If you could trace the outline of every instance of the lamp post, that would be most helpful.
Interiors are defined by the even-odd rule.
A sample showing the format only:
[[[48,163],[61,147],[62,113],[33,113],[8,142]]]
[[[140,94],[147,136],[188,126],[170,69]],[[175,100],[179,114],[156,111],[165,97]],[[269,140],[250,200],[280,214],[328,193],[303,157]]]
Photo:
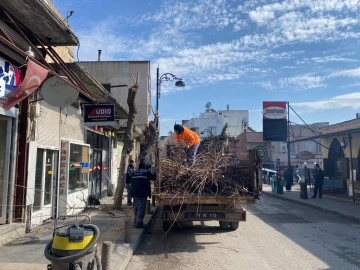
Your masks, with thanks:
[[[185,84],[182,80],[171,73],[165,73],[160,76],[159,73],[159,67],[157,67],[157,72],[156,91],[156,113],[155,117],[156,121],[156,127],[158,131],[158,135],[160,135],[159,128],[159,107],[160,91],[161,83],[164,81],[171,81],[175,80],[175,86],[178,87],[183,87],[186,85]],[[159,186],[159,193],[160,191],[160,176],[161,174],[160,159],[159,138],[157,138],[156,143],[156,149],[157,153],[156,154],[157,174],[157,180],[159,183],[158,188]],[[154,205],[155,199],[154,201],[153,199],[153,207]]]
[[[156,94],[156,116],[159,117],[158,115],[159,111],[159,107],[160,91],[161,83],[164,81],[176,81],[175,84],[176,87],[184,87],[185,85],[184,81],[182,81],[182,79],[175,76],[174,74],[170,73],[165,73],[160,76],[159,73],[159,66],[157,69],[157,75]],[[159,118],[157,122],[157,128],[159,125]]]

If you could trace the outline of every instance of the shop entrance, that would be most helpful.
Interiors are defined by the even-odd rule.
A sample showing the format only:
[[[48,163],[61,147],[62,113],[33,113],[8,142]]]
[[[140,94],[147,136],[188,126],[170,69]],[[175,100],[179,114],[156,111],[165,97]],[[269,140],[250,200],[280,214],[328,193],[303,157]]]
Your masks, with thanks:
[[[10,155],[11,135],[11,120],[8,118],[0,116],[0,136],[1,140],[0,141],[0,201],[1,205],[0,212],[0,224],[6,223],[7,196],[8,192],[9,174]]]
[[[33,224],[41,224],[45,220],[55,217],[57,212],[56,210],[58,206],[57,193],[57,188],[58,156],[58,151],[49,149],[37,148],[36,155],[35,185],[34,194],[33,208],[32,221]]]

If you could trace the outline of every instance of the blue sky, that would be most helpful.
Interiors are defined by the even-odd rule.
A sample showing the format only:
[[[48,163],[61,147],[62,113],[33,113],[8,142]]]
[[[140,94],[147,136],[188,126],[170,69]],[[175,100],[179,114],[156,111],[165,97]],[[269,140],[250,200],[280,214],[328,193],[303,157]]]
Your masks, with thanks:
[[[262,101],[288,101],[292,107],[307,123],[324,122],[337,123],[355,118],[356,113],[360,111],[360,64],[359,59],[360,23],[360,0],[287,0],[283,1],[259,0],[193,0],[189,1],[109,0],[96,1],[92,0],[54,0],[54,4],[65,18],[67,11],[73,10],[74,14],[69,20],[70,25],[80,40],[79,61],[96,60],[98,48],[102,50],[102,60],[151,60],[151,73],[153,97],[152,102],[155,108],[156,67],[160,66],[160,74],[172,73],[184,80],[187,86],[183,88],[175,88],[172,82],[162,82],[160,103],[161,135],[165,134],[172,129],[174,122],[198,116],[205,108],[206,102],[211,102],[213,110],[225,110],[227,105],[233,110],[249,110],[249,126],[258,131],[262,131]],[[290,121],[301,123],[300,119],[291,112]]]

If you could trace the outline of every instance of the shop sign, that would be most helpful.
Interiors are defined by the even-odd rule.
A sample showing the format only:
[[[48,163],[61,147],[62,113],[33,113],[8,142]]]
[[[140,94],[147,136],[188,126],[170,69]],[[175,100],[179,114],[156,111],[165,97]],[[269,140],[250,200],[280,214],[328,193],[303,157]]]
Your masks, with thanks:
[[[116,124],[115,117],[115,105],[113,104],[83,104],[84,116],[84,125],[87,126],[111,126]]]
[[[25,76],[22,82],[16,87],[13,85],[18,84],[18,79],[10,78],[9,72],[5,79],[5,85],[0,86],[5,88],[5,92],[0,97],[0,106],[7,110],[11,109],[14,106],[19,103],[26,98],[36,91],[46,79],[48,75],[48,70],[37,64],[30,59],[27,63],[27,68]],[[16,81],[16,83],[7,83],[8,80],[12,81]],[[16,73],[14,76],[17,77]]]
[[[263,141],[286,141],[288,133],[287,128],[287,119],[286,112],[287,114],[286,107],[287,103],[283,101],[264,101],[263,104]]]
[[[68,168],[69,148],[69,143],[65,141],[62,141],[61,143],[60,162],[60,168],[59,187],[59,195],[61,196],[65,196],[67,192],[67,182]]]
[[[286,118],[286,102],[280,102],[264,101],[263,104],[263,118],[266,119],[282,119]]]
[[[308,151],[301,151],[303,152],[299,152],[297,156],[298,159],[303,160],[309,160],[313,158],[314,157],[312,153]]]
[[[13,91],[20,85],[21,75],[21,70],[18,68],[12,65],[7,61],[2,58],[0,58],[0,98]]]
[[[265,146],[259,145],[260,146],[255,146],[254,149],[258,150],[259,156],[261,160],[262,160],[266,159],[267,155],[267,150]]]

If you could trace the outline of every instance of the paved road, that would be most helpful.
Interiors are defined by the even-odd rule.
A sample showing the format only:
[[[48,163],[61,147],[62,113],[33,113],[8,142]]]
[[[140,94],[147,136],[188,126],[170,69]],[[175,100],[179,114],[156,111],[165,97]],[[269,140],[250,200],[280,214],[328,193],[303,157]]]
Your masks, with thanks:
[[[235,231],[222,231],[218,226],[218,222],[205,222],[204,227],[198,222],[190,226],[185,226],[180,230],[173,231],[164,236],[160,220],[157,220],[151,233],[146,235],[141,245],[129,264],[127,270],[138,269],[217,269],[348,269],[360,269],[360,224],[345,218],[295,203],[268,196],[264,196],[256,205],[248,208],[247,223],[241,223],[239,229]]]

